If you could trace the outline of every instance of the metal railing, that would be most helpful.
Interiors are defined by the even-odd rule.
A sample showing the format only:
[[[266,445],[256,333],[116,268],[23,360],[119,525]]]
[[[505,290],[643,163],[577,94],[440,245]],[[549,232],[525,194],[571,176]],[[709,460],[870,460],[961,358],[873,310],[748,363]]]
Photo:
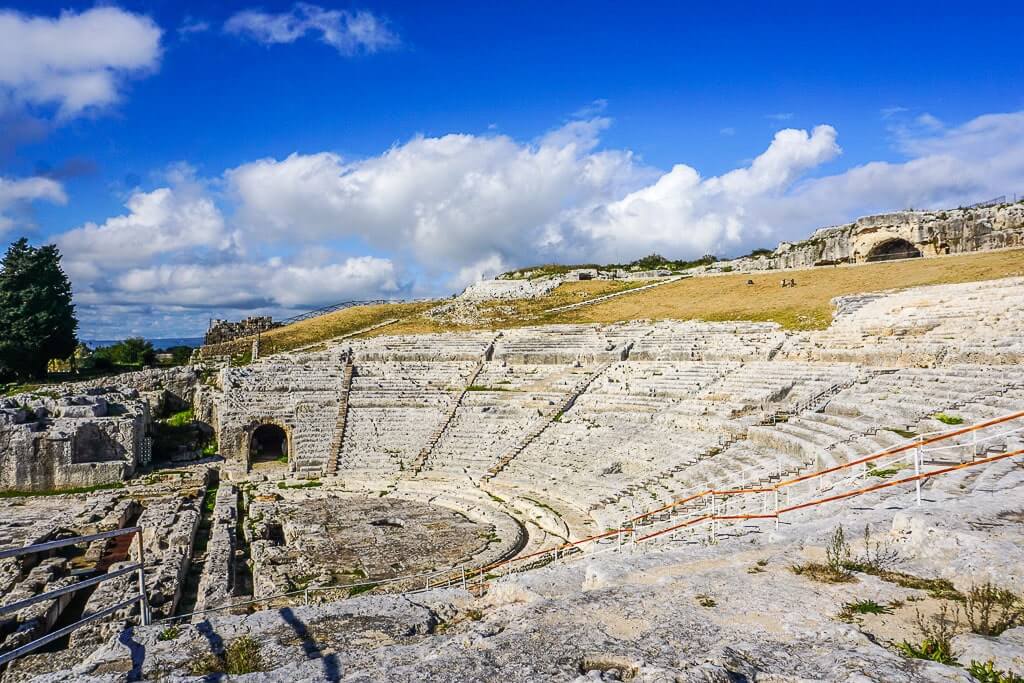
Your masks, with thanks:
[[[85,617],[71,624],[50,632],[30,642],[0,654],[0,666],[65,636],[87,624],[106,618],[120,610],[136,604],[140,604],[140,620],[143,626],[151,623],[150,609],[145,587],[144,555],[141,528],[136,526],[88,535],[46,542],[20,547],[0,550],[0,559],[10,558],[47,552],[64,547],[133,534],[138,534],[138,560],[122,568],[66,586],[0,606],[0,615],[15,613],[31,605],[63,596],[107,581],[134,573],[137,577],[137,594]]]

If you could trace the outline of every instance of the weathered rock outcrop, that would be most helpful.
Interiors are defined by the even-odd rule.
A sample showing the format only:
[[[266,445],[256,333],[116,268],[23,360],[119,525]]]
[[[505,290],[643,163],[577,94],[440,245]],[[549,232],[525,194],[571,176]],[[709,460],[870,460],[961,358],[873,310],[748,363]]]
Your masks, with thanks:
[[[809,239],[794,243],[782,242],[772,254],[757,258],[746,258],[720,262],[708,267],[708,271],[720,271],[726,267],[742,271],[798,268],[845,263],[857,263],[918,255],[927,257],[1024,246],[1024,202],[989,207],[928,211],[906,211],[862,217],[851,223],[817,230]]]

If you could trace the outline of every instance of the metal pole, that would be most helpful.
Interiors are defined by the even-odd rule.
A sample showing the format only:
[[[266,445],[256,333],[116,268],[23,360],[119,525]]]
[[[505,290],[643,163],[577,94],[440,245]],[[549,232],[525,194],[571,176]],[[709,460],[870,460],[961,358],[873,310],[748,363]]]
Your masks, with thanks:
[[[141,625],[145,626],[149,626],[151,622],[151,615],[148,597],[146,591],[144,563],[143,532],[141,528],[137,533],[136,537],[138,541],[138,560],[139,566],[137,579],[140,598],[140,617]]]

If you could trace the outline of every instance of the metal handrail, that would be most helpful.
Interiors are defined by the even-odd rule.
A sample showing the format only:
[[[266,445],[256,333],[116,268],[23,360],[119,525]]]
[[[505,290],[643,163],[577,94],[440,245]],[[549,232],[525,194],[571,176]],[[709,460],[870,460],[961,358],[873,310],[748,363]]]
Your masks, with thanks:
[[[138,561],[114,571],[11,603],[0,607],[0,614],[16,612],[28,606],[97,585],[103,582],[134,573],[137,575],[137,594],[61,628],[7,652],[0,653],[0,666],[69,634],[87,624],[104,618],[136,603],[140,604],[140,620],[143,625],[149,625],[151,621],[150,607],[145,589],[145,568],[142,538],[142,527],[135,526],[65,539],[0,550],[0,559],[43,553],[59,548],[138,533]]]

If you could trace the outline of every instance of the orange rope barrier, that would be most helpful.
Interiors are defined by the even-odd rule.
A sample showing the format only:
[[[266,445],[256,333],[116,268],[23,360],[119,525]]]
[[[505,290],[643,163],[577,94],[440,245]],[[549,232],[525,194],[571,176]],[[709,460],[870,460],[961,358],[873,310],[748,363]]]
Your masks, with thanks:
[[[696,493],[630,519],[627,524],[639,521],[709,495],[726,496],[777,492],[782,488],[882,458],[1024,417],[1024,410],[974,425],[950,431],[922,440],[887,449],[862,458],[816,472],[786,480],[769,487],[719,490],[709,489]],[[773,513],[724,515],[706,514],[636,538],[634,542],[641,542],[706,521],[758,519],[778,519],[782,514],[857,496],[883,489],[923,480],[943,474],[1024,454],[1024,449],[1014,451],[935,470],[896,480],[881,483],[779,509]],[[620,534],[637,533],[634,528],[626,527],[608,531],[554,547],[496,563],[474,570],[473,575],[479,576],[488,571],[508,565],[578,547],[586,543]]]
[[[926,479],[935,476],[970,467],[1024,454],[1024,449],[956,465],[951,466],[901,479],[882,483],[827,497],[779,509],[778,515],[789,512],[813,506],[861,495],[882,489]]]

